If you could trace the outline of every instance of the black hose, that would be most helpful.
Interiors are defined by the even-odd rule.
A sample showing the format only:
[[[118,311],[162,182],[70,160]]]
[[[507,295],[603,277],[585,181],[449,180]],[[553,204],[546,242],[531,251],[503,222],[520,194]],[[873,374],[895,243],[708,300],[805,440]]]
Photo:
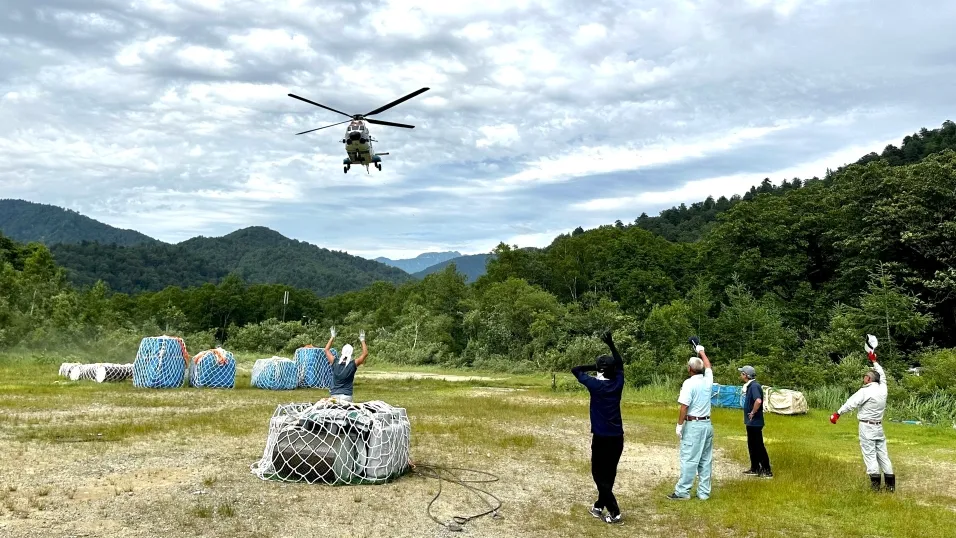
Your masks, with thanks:
[[[453,531],[463,531],[462,525],[470,521],[492,513],[494,519],[500,519],[498,512],[502,505],[501,500],[489,492],[471,485],[477,483],[489,483],[498,481],[499,477],[490,473],[471,469],[423,464],[414,464],[411,471],[425,478],[435,478],[439,481],[438,491],[426,507],[426,512],[433,521]],[[490,508],[486,511],[468,516],[453,516],[452,522],[444,523],[432,514],[431,509],[433,504],[441,496],[443,480],[456,484],[473,492]],[[491,478],[483,479],[462,479],[451,471],[464,471],[484,475]],[[482,494],[486,495],[496,501],[496,507]],[[451,476],[442,477],[442,471]]]

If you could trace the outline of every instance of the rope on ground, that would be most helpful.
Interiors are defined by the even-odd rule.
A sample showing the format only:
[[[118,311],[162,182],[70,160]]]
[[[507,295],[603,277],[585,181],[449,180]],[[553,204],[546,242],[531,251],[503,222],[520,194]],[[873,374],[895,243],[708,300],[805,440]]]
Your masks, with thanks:
[[[493,494],[470,484],[498,482],[499,477],[491,473],[472,469],[423,464],[412,464],[412,472],[426,478],[434,478],[438,480],[438,491],[427,506],[426,512],[432,520],[452,531],[462,531],[464,524],[477,518],[492,514],[493,519],[502,519],[498,512],[502,505],[501,500]],[[450,522],[446,523],[439,520],[431,511],[432,506],[441,495],[443,481],[454,483],[475,493],[490,509],[470,516],[454,516]],[[483,475],[490,477],[485,479],[465,479],[458,476],[452,471],[461,471]],[[495,499],[496,505],[492,504],[485,496]],[[443,472],[447,475],[442,477]]]

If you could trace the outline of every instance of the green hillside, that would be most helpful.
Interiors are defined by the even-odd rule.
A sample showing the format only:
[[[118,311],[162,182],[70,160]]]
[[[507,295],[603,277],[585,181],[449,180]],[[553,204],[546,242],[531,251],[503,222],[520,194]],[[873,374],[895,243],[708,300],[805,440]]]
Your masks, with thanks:
[[[38,242],[48,245],[61,243],[74,244],[86,241],[124,246],[159,243],[158,241],[137,231],[116,228],[70,210],[50,205],[12,199],[0,199],[0,232],[9,237],[25,243]]]
[[[699,240],[716,223],[718,215],[730,209],[741,202],[751,200],[761,194],[783,194],[791,190],[799,188],[803,182],[813,180],[818,178],[785,180],[778,186],[773,185],[768,177],[759,184],[754,186],[746,193],[728,198],[723,196],[715,200],[711,197],[688,206],[683,204],[664,210],[657,216],[640,215],[634,224],[674,242],[691,242]],[[913,134],[905,137],[899,147],[892,144],[886,146],[881,153],[872,152],[860,158],[855,164],[864,164],[877,160],[883,160],[891,166],[899,166],[918,162],[926,157],[948,149],[956,149],[956,123],[947,121],[939,128],[931,130],[924,128]],[[841,167],[834,171],[827,170],[828,175],[841,171],[846,167]]]
[[[126,247],[86,242],[75,244],[54,244],[50,249],[58,263],[67,269],[71,281],[80,286],[92,285],[96,280],[104,280],[112,290],[128,293],[161,290],[169,286],[186,287],[218,282],[229,273],[234,273],[249,283],[273,283],[311,290],[322,297],[359,289],[379,280],[395,283],[404,282],[413,278],[399,269],[342,252],[332,251],[308,243],[287,238],[275,231],[262,227],[250,227],[219,237],[197,237],[175,245],[155,244]]]

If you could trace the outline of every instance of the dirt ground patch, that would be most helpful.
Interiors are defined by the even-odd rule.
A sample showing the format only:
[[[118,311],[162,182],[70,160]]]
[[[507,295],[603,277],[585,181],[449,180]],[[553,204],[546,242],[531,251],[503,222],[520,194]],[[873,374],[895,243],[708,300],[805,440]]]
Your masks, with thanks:
[[[268,431],[268,416],[262,416],[262,427],[253,434],[234,436],[180,432],[156,433],[123,441],[55,442],[37,440],[21,442],[8,435],[0,440],[0,477],[0,535],[13,537],[94,536],[107,538],[173,536],[311,537],[320,534],[405,537],[554,535],[553,518],[586,517],[583,510],[597,495],[589,472],[590,436],[586,417],[560,418],[535,425],[500,422],[491,424],[494,435],[531,435],[549,445],[504,449],[491,443],[462,446],[444,434],[413,436],[412,456],[415,463],[470,468],[495,474],[499,481],[476,485],[501,499],[500,519],[484,517],[466,523],[464,532],[450,532],[427,516],[426,507],[438,491],[438,481],[412,473],[385,485],[336,487],[263,481],[252,474],[249,467],[261,457]],[[626,516],[648,521],[655,517],[646,500],[661,480],[677,480],[676,447],[626,442],[615,490]],[[433,515],[444,522],[488,509],[472,492],[449,482],[442,483],[441,496],[432,506]],[[520,398],[525,404],[549,407],[548,402],[522,395],[524,391],[481,387],[465,391],[475,397]],[[107,406],[92,405],[83,420],[116,417]],[[448,417],[411,415],[411,420],[452,419]],[[718,478],[722,465],[714,465]]]

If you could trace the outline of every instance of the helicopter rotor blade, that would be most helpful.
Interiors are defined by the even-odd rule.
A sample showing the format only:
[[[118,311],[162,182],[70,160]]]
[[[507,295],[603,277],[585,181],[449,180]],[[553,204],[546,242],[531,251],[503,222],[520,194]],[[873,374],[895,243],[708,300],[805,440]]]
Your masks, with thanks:
[[[429,87],[424,87],[409,94],[392,102],[387,104],[364,115],[364,116],[368,116],[377,114],[395,106],[416,96],[429,90]]]
[[[335,112],[348,117],[352,119],[353,115],[345,113],[313,101],[306,98],[302,97],[289,93],[288,96],[289,96],[302,101],[325,109],[330,111]]]
[[[413,125],[404,124],[373,119],[369,118],[365,118],[364,121],[373,124],[381,125],[398,127],[407,128],[414,128]]]
[[[296,133],[296,135],[300,135],[327,128],[332,127],[346,123],[347,123],[352,120],[346,120],[341,122],[313,129],[298,133]]]

